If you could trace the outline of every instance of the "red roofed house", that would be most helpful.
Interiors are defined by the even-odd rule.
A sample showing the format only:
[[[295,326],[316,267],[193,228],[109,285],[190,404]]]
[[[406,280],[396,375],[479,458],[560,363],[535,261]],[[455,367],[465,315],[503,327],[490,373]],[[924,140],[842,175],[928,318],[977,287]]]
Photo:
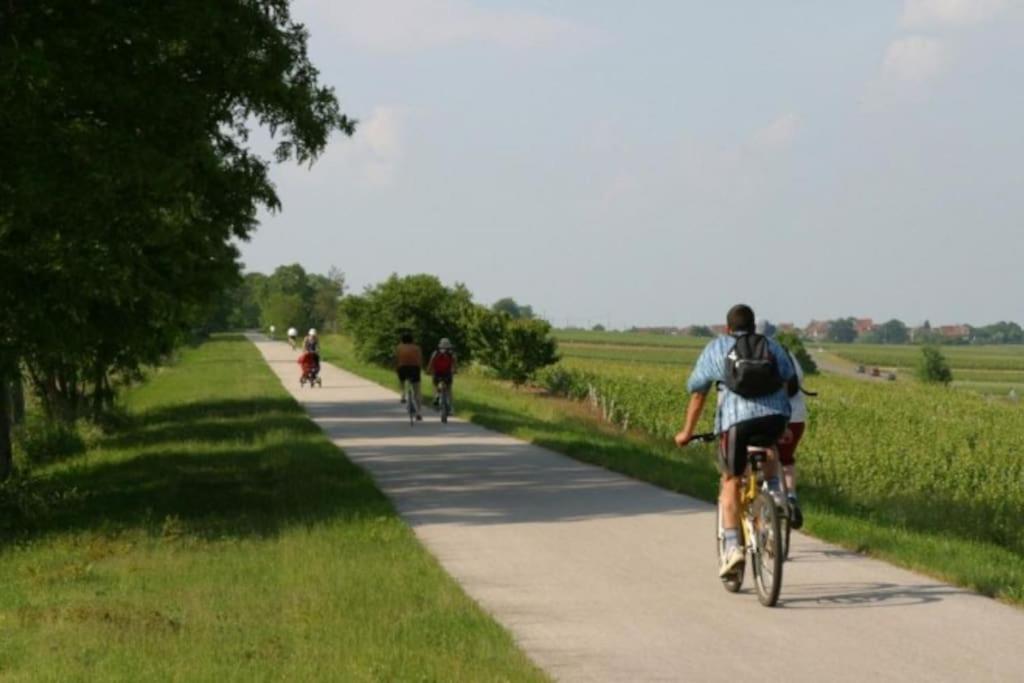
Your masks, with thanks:
[[[971,336],[971,328],[967,325],[943,325],[934,330],[945,339],[956,340],[969,340]]]
[[[803,331],[804,338],[805,337],[812,340],[818,341],[826,339],[829,331],[830,321],[824,321],[812,320]]]
[[[877,327],[871,318],[867,318],[863,319],[855,319],[854,326],[858,335],[861,335],[876,329]]]

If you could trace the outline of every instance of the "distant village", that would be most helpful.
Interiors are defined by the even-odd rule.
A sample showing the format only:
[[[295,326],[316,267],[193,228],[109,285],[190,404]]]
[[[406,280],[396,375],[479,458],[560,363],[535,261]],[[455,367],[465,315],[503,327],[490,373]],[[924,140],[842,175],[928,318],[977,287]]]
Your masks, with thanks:
[[[1024,330],[1015,322],[1002,322],[980,327],[963,324],[949,324],[933,326],[927,321],[920,325],[911,327],[896,319],[879,324],[870,318],[842,318],[830,320],[811,320],[804,328],[789,322],[769,324],[771,332],[793,333],[808,341],[848,343],[854,342],[899,344],[908,343],[970,344],[975,343],[1024,343]],[[724,324],[709,325],[633,327],[628,331],[652,334],[705,337],[720,335],[727,333]]]

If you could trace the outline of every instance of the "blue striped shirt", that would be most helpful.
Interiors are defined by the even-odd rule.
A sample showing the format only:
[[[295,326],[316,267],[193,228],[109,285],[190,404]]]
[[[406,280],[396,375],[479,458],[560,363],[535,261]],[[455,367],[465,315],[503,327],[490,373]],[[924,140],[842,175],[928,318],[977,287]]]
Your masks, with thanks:
[[[772,415],[783,415],[788,418],[791,413],[791,406],[785,387],[771,395],[747,399],[730,391],[720,383],[718,390],[723,394],[717,408],[714,428],[716,433],[721,433],[739,422]],[[687,392],[707,394],[713,384],[725,382],[726,372],[726,357],[736,342],[732,336],[720,336],[707,344],[697,361],[687,382]],[[776,360],[781,377],[785,381],[792,377],[794,369],[785,350],[773,340],[769,339],[770,350]]]

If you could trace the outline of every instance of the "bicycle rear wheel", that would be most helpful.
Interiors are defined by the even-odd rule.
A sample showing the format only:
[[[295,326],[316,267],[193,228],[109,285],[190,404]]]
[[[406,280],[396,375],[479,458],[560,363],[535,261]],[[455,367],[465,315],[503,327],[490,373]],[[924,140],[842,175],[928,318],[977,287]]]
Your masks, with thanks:
[[[720,577],[724,588],[729,592],[736,593],[741,589],[743,583],[745,572],[745,563],[740,563],[734,570],[725,576]],[[716,533],[717,543],[716,550],[719,563],[721,563],[724,554],[725,544],[724,530],[722,524],[722,516],[720,502],[717,507],[716,522]]]
[[[769,494],[762,492],[755,498],[750,511],[750,522],[754,536],[751,540],[752,547],[753,573],[759,600],[765,606],[773,606],[777,603],[782,584],[783,554],[781,530],[778,510],[773,499]]]
[[[409,421],[411,428],[415,423],[415,418],[417,411],[417,407],[415,397],[415,393],[410,383],[406,390],[406,399]]]

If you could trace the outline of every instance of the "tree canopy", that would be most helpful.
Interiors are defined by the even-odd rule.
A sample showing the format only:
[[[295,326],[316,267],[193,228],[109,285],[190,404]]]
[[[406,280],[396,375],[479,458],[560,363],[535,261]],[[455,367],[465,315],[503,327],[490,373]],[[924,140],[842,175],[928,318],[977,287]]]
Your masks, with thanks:
[[[11,377],[24,362],[45,405],[54,413],[76,415],[89,393],[95,406],[109,401],[111,372],[129,373],[169,351],[196,324],[208,316],[216,293],[240,281],[235,241],[247,239],[256,225],[257,207],[281,208],[268,174],[269,162],[253,154],[246,145],[252,126],[262,126],[276,136],[275,160],[309,162],[324,148],[332,131],[354,132],[355,122],[341,113],[333,91],[319,84],[317,71],[307,57],[307,30],[290,18],[288,0],[227,0],[215,3],[144,3],[11,0],[0,4],[0,147],[5,154],[0,169],[0,383]]]

